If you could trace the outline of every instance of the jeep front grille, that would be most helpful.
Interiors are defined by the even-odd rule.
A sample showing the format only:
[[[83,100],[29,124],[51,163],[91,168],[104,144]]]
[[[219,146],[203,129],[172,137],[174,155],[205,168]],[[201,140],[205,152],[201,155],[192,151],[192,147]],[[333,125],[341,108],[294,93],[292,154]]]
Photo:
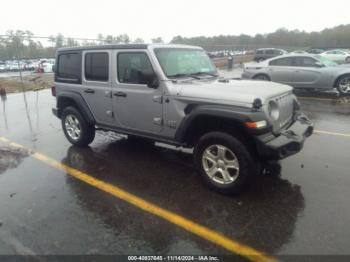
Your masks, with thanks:
[[[278,104],[279,112],[279,117],[273,125],[274,131],[280,131],[280,130],[288,127],[292,120],[294,111],[294,98],[292,94],[291,93],[287,93],[272,99],[274,101]]]

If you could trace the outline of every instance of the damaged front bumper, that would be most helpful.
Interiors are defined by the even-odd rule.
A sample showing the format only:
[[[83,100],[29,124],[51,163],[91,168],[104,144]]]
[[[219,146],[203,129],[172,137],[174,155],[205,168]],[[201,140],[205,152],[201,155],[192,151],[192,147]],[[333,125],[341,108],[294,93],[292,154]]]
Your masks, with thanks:
[[[291,126],[287,129],[282,131],[280,135],[276,136],[271,133],[256,137],[257,148],[259,156],[263,159],[270,160],[277,160],[285,158],[298,152],[303,148],[304,142],[306,138],[310,136],[313,132],[314,127],[313,124],[304,114],[300,113],[295,118],[295,120]]]

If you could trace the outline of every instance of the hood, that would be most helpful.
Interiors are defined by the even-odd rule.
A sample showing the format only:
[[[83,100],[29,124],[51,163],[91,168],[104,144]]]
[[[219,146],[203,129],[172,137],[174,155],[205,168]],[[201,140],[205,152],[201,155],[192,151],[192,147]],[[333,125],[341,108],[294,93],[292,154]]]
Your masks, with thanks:
[[[180,82],[177,84],[181,85],[181,89],[178,95],[183,98],[187,98],[193,100],[211,100],[221,101],[221,103],[230,104],[234,103],[247,104],[251,105],[256,98],[260,98],[264,104],[269,99],[292,91],[293,88],[289,86],[272,82],[252,80],[228,80],[228,82],[221,82],[216,80],[214,81],[210,81],[204,82],[200,81]]]

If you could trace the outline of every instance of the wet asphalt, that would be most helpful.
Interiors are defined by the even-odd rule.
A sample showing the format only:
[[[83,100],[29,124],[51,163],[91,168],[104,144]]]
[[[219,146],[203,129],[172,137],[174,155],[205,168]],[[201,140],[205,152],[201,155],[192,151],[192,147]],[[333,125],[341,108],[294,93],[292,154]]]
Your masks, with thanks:
[[[99,132],[89,148],[77,148],[70,145],[64,136],[58,119],[52,115],[51,110],[55,102],[49,90],[8,95],[0,103],[0,135],[38,151],[101,180],[120,187],[142,198],[219,232],[242,243],[271,255],[300,254],[322,255],[327,254],[350,254],[350,174],[349,170],[350,154],[350,137],[316,133],[308,139],[303,150],[297,154],[271,166],[268,173],[259,176],[255,184],[240,196],[224,196],[208,190],[194,171],[191,155],[145,143],[127,141],[112,133]],[[29,156],[25,150],[13,148],[2,142],[0,148],[0,254],[188,254],[230,254],[227,250],[210,243],[175,226],[80,181]],[[336,94],[298,93],[303,110],[314,122],[317,130],[350,134],[350,98],[339,98]]]

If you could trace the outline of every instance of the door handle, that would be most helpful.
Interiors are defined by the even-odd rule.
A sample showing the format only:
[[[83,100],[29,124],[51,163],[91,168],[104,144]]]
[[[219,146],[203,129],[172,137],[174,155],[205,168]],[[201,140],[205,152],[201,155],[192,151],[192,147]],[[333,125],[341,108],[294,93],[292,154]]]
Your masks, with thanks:
[[[95,92],[95,90],[91,89],[85,89],[84,91],[85,93],[94,94]]]
[[[119,92],[114,93],[114,96],[125,97],[127,96],[127,94],[123,92],[119,91]]]

